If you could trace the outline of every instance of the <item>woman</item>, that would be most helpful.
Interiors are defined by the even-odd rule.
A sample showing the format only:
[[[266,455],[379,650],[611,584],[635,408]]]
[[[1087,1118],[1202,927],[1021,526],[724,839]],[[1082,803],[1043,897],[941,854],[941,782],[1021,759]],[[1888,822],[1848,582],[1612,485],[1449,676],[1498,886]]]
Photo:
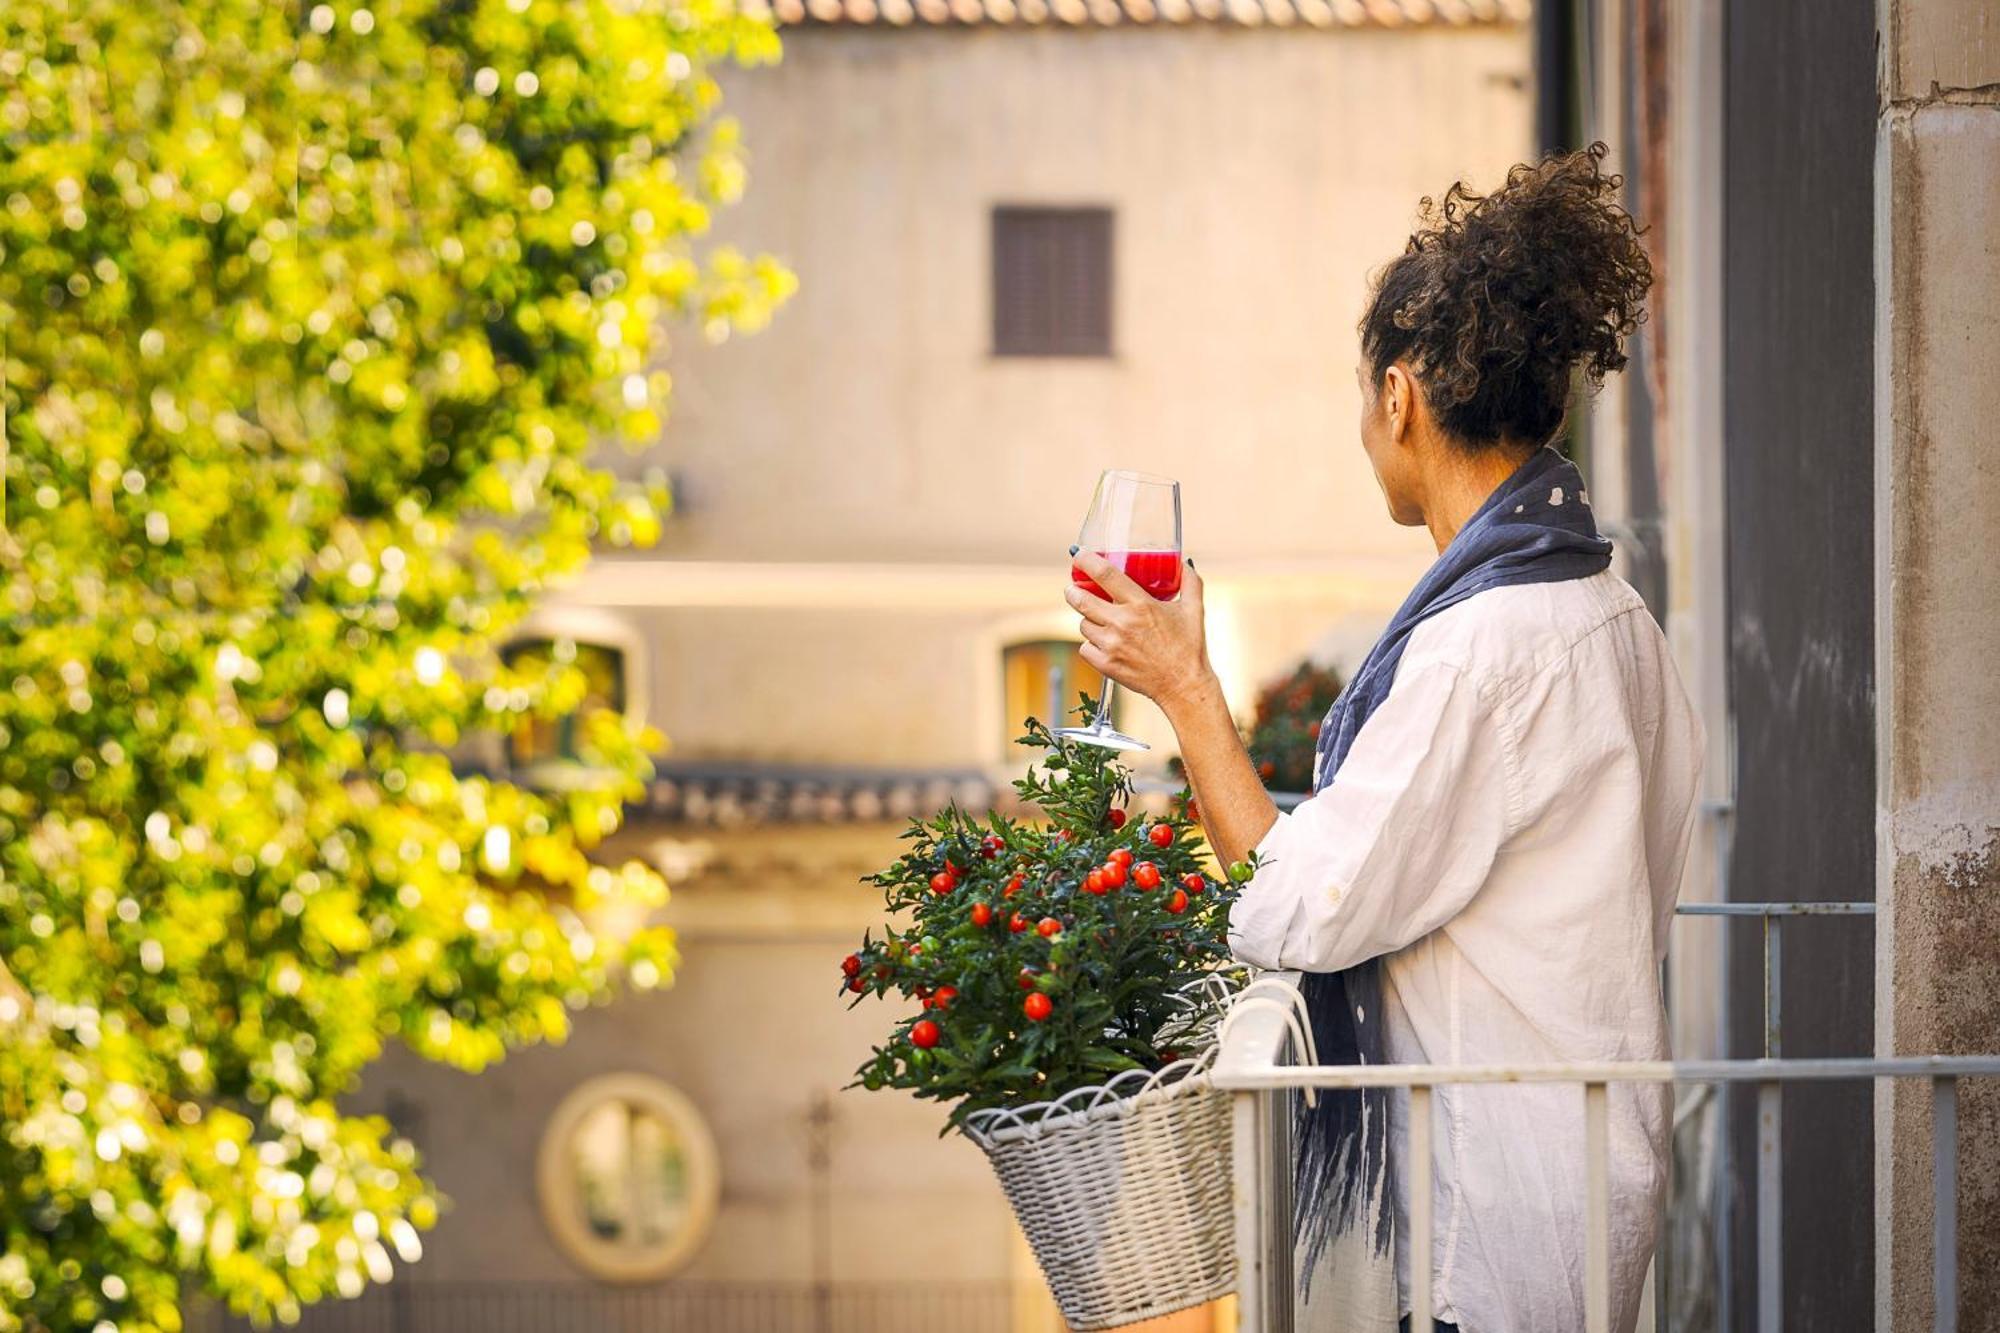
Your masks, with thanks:
[[[1322,725],[1314,797],[1282,815],[1262,788],[1205,654],[1201,578],[1190,562],[1179,601],[1158,603],[1090,552],[1075,561],[1110,597],[1066,594],[1083,619],[1084,659],[1159,704],[1174,728],[1211,844],[1225,863],[1257,852],[1263,865],[1230,914],[1233,951],[1256,966],[1304,969],[1323,1059],[1445,1064],[1665,1059],[1669,1047],[1658,976],[1695,805],[1703,735],[1660,632],[1638,596],[1613,574],[1577,471],[1552,450],[1577,370],[1594,383],[1625,365],[1622,341],[1638,323],[1651,271],[1599,146],[1512,169],[1503,188],[1483,197],[1455,184],[1377,281],[1360,326],[1361,440],[1396,523],[1427,527],[1440,553]],[[1573,1085],[1442,1088],[1433,1138],[1432,1308],[1441,1323],[1476,1333],[1547,1333],[1584,1327],[1585,1173],[1581,1095]],[[1305,1131],[1300,1183],[1307,1272],[1329,1233],[1379,1214],[1372,1197],[1388,1176],[1399,1233],[1407,1224],[1406,1174],[1394,1166],[1408,1095],[1390,1099],[1385,1173],[1381,1123],[1356,1096],[1325,1098]],[[1611,1294],[1615,1327],[1634,1325],[1666,1178],[1669,1104],[1664,1086],[1624,1085],[1611,1092]],[[1407,1258],[1402,1259],[1401,1311],[1409,1310]]]

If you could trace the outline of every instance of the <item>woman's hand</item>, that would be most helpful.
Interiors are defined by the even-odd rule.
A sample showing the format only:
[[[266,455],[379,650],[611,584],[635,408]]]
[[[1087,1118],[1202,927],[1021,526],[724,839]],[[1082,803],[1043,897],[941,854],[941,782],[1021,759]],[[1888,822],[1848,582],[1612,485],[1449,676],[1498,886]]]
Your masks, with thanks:
[[[1191,563],[1185,566],[1180,597],[1174,602],[1159,602],[1102,556],[1083,550],[1074,557],[1074,566],[1105,591],[1108,601],[1073,583],[1065,594],[1082,618],[1082,659],[1121,685],[1147,696],[1160,706],[1175,730],[1188,778],[1198,798],[1206,837],[1225,865],[1247,857],[1274,825],[1279,815],[1251,762],[1206,654],[1202,579]]]
[[[1069,603],[1081,615],[1082,659],[1121,686],[1149,697],[1167,711],[1178,700],[1192,695],[1213,678],[1205,647],[1202,579],[1191,563],[1185,563],[1179,599],[1165,603],[1154,598],[1116,566],[1095,552],[1079,551],[1073,565],[1106,592],[1108,601],[1073,582],[1064,593]]]

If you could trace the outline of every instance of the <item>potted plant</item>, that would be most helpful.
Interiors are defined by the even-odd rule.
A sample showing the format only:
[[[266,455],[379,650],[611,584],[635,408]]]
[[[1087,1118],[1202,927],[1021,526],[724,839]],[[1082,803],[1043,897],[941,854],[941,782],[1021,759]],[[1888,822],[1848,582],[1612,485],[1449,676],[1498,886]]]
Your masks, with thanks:
[[[1312,787],[1314,760],[1322,721],[1344,686],[1339,674],[1331,668],[1318,666],[1308,660],[1301,662],[1291,674],[1266,686],[1258,695],[1246,744],[1268,789],[1283,792],[1308,792]]]
[[[1227,910],[1235,889],[1253,870],[1239,863],[1227,879],[1210,870],[1184,793],[1162,817],[1130,814],[1131,780],[1110,751],[1061,740],[1032,718],[1020,742],[1047,753],[1014,787],[1041,820],[977,819],[954,806],[909,828],[906,853],[872,879],[897,921],[843,960],[841,985],[854,999],[895,996],[915,1002],[856,1075],[860,1086],[897,1088],[951,1104],[945,1131],[962,1131],[989,1156],[1070,1326],[1081,1330],[1111,1327],[1204,1302],[1233,1288],[1227,1098],[1208,1084],[1214,1032],[1228,988]]]

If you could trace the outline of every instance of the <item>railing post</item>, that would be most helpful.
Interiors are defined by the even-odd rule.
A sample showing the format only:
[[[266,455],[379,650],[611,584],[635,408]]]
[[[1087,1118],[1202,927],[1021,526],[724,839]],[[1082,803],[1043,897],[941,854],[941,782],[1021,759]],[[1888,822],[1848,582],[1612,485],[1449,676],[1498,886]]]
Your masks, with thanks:
[[[1409,1162],[1411,1234],[1409,1238],[1409,1279],[1411,1306],[1410,1329],[1429,1331],[1433,1325],[1431,1273],[1432,1225],[1432,1163],[1431,1150],[1432,1116],[1431,1112],[1432,1090],[1429,1086],[1412,1086],[1409,1090]]]
[[[1957,1333],[1957,1170],[1958,1148],[1957,1123],[1957,1082],[1954,1076],[1944,1075],[1932,1079],[1933,1112],[1934,1236],[1934,1328],[1937,1333]]]
[[[1758,1244],[1758,1333],[1780,1333],[1783,1324],[1782,1175],[1783,1086],[1776,1081],[1759,1085]],[[1764,937],[1764,1059],[1779,1059],[1782,1053],[1782,916],[1766,912],[1762,918]]]
[[[1779,1058],[1781,1051],[1782,1023],[1781,959],[1782,917],[1768,914],[1763,917],[1764,941],[1764,1054],[1766,1058]]]
[[[1781,1084],[1773,1079],[1758,1084],[1758,1162],[1757,1231],[1758,1333],[1782,1333],[1782,1196],[1780,1151],[1782,1107]]]
[[[1238,1333],[1291,1333],[1293,1326],[1293,1278],[1291,1268],[1290,1121],[1288,1092],[1239,1090],[1232,1093],[1233,1154],[1238,1272]]]
[[[1267,1234],[1264,1223],[1268,1171],[1262,1109],[1266,1094],[1239,1089],[1231,1094],[1233,1178],[1238,1277],[1238,1333],[1271,1333],[1266,1311],[1269,1285],[1266,1278]]]
[[[1280,1085],[1247,1086],[1243,1083],[1278,1074],[1287,1057],[1287,1033],[1305,1043],[1305,1030],[1295,1009],[1298,979],[1294,972],[1261,973],[1234,1000],[1216,1038],[1220,1046],[1213,1075],[1217,1085],[1231,1092],[1233,1193],[1236,1244],[1239,1333],[1292,1333],[1295,1305],[1292,1175],[1293,1089]],[[1251,993],[1260,989],[1275,990],[1277,995]]]
[[[1585,1307],[1587,1333],[1611,1333],[1609,1226],[1610,1194],[1609,1179],[1608,1086],[1597,1081],[1584,1084],[1585,1114],[1585,1143],[1587,1175]]]
[[[1266,1333],[1294,1333],[1297,1284],[1292,1262],[1295,1251],[1293,1181],[1293,1091],[1275,1090],[1261,1094],[1262,1110],[1266,1119],[1265,1152],[1266,1181],[1264,1189],[1268,1257]]]

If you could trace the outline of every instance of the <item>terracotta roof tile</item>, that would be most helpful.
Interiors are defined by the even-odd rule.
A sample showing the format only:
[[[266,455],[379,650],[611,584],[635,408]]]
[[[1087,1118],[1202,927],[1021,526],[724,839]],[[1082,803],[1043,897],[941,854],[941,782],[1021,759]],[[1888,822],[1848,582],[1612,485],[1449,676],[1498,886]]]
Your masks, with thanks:
[[[1143,26],[1197,22],[1320,29],[1370,27],[1457,26],[1518,23],[1527,19],[1532,0],[739,0],[746,12],[760,17],[768,13],[782,26],[973,26],[984,25],[1106,27],[1129,22]]]

